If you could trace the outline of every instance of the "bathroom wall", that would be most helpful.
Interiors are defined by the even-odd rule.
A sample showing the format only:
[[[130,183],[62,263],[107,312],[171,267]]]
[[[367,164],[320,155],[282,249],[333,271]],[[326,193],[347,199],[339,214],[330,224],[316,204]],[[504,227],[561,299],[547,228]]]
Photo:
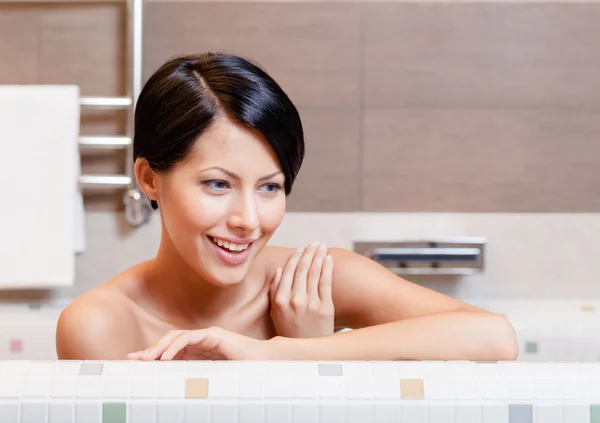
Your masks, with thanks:
[[[600,142],[600,96],[599,3],[327,2],[148,1],[144,13],[144,78],[172,55],[209,50],[225,50],[257,60],[283,85],[299,108],[307,130],[307,158],[289,202],[289,213],[272,243],[297,246],[317,238],[331,245],[351,248],[354,240],[463,236],[486,236],[487,258],[484,275],[459,279],[418,280],[428,286],[464,298],[551,299],[599,297],[595,269],[600,231]],[[0,56],[11,59],[0,62],[0,83],[78,83],[84,95],[125,95],[125,5],[119,2],[57,4],[49,3],[0,3]],[[94,286],[124,268],[153,255],[161,232],[157,214],[148,226],[132,230],[123,223],[121,192],[92,190],[86,193],[88,250],[77,259],[77,286],[55,291],[5,292],[0,297],[8,301],[54,298],[68,299]],[[124,112],[84,112],[81,131],[88,134],[120,134],[124,129]],[[85,173],[122,173],[124,152],[85,153],[82,166]]]

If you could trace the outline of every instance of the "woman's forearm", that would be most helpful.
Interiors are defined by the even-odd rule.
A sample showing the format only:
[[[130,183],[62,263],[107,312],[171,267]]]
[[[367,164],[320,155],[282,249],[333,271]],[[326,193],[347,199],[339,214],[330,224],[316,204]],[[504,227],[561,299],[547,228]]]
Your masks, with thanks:
[[[287,360],[475,360],[479,361],[516,359],[518,354],[518,345],[513,327],[504,319],[496,314],[468,311],[453,311],[353,330],[316,338],[291,338],[277,337],[272,339],[274,359]]]

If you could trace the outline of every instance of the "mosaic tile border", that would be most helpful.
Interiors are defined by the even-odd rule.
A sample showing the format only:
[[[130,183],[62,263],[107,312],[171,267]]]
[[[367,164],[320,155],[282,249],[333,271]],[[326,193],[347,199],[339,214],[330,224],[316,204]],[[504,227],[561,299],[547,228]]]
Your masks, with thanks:
[[[114,361],[0,361],[0,423],[338,423],[600,423],[600,363],[533,363],[511,362],[311,362],[194,361],[152,362]]]

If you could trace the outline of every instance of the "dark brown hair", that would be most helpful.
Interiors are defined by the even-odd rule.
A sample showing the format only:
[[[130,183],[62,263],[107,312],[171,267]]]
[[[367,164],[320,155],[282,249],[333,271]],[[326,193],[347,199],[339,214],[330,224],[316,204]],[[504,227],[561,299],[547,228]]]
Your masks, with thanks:
[[[152,169],[163,172],[185,158],[196,140],[218,118],[224,116],[261,133],[275,152],[285,177],[285,193],[289,196],[294,181],[300,169],[305,153],[303,128],[297,109],[282,88],[263,70],[257,65],[244,58],[230,54],[209,52],[197,55],[180,56],[166,62],[146,82],[136,103],[133,148],[134,160],[140,157],[147,159]],[[159,206],[152,200],[152,206],[155,210]]]

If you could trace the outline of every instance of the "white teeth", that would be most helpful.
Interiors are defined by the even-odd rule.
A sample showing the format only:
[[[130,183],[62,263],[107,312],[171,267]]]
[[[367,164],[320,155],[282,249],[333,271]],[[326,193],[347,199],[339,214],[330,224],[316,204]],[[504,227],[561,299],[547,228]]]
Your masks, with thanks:
[[[248,246],[250,244],[236,244],[228,242],[228,241],[212,237],[214,243],[215,242],[218,246],[222,247],[231,251],[241,251],[245,250]]]

